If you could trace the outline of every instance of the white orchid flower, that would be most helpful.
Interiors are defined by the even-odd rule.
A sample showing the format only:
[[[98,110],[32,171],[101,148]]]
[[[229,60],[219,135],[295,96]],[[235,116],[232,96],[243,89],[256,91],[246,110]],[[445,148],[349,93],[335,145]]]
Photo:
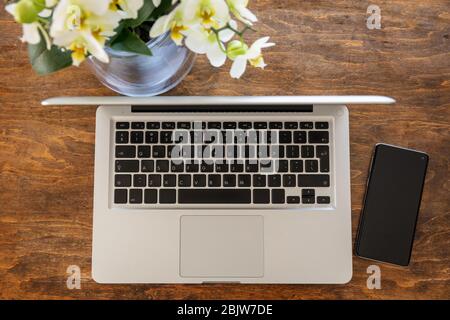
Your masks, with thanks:
[[[257,17],[247,8],[248,2],[248,0],[226,0],[231,12],[236,16],[236,18],[243,22],[247,24],[252,25],[253,22],[257,22]]]
[[[99,60],[105,63],[109,63],[109,58],[104,49],[104,46],[107,39],[115,34],[115,30],[122,18],[118,11],[110,10],[111,0],[98,0],[94,1],[88,0],[60,0],[54,10],[52,24],[50,28],[50,34],[53,38],[56,45],[71,50],[72,56],[73,64],[77,66],[84,61],[87,55],[91,54]]]
[[[227,57],[226,52],[226,47],[224,43],[229,41],[235,34],[231,29],[225,29],[219,32],[218,35],[210,29],[207,29],[200,25],[195,26],[187,31],[185,43],[186,47],[192,51],[199,54],[205,54],[213,67],[221,67],[225,62]],[[237,28],[237,23],[232,20],[229,23],[232,28]]]
[[[112,10],[119,9],[124,13],[123,19],[135,19],[138,17],[138,13],[144,4],[144,0],[113,0],[111,4],[110,8],[114,9]]]
[[[183,14],[185,6],[185,2],[183,2],[174,9],[169,14],[162,16],[156,20],[150,31],[150,37],[155,38],[169,31],[172,39],[177,45],[181,45],[185,35],[185,32],[190,28],[185,24]]]
[[[255,41],[250,48],[239,40],[235,40],[230,43],[227,50],[230,59],[234,60],[230,72],[231,78],[240,78],[244,74],[247,64],[247,60],[253,67],[258,67],[263,69],[266,65],[263,59],[262,53],[262,49],[270,47],[276,45],[273,43],[268,43],[269,37],[264,37]]]
[[[46,46],[49,51],[52,44],[50,39],[46,31],[38,21],[35,21],[30,23],[22,23],[23,34],[21,38],[20,38],[22,42],[25,42],[34,45],[39,44],[41,40],[41,33],[46,41]],[[17,21],[17,14],[17,3],[13,3],[5,6],[6,11],[12,15],[13,15]],[[45,9],[38,14],[44,17],[46,13],[46,9]]]
[[[199,23],[206,28],[212,28],[210,27],[218,28],[225,25],[230,21],[229,9],[225,1],[226,0],[184,0],[185,4],[184,17],[188,24],[191,25]]]

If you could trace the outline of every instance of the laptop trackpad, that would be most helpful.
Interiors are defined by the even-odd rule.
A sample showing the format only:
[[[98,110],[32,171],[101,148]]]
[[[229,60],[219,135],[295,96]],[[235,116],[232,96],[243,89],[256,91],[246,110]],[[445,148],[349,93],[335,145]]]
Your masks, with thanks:
[[[227,277],[264,277],[264,229],[262,216],[181,216],[180,251],[180,277],[212,277],[216,278]]]

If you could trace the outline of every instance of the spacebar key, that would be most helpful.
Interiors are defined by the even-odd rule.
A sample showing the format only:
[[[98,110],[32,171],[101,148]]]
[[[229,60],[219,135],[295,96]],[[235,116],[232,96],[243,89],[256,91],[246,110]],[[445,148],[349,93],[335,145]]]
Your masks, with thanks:
[[[251,189],[178,189],[178,203],[191,204],[251,204]]]

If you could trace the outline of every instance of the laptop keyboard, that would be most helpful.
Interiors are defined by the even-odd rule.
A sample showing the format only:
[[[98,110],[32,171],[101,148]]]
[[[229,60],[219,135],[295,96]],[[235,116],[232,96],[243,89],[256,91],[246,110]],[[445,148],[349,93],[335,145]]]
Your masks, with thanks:
[[[167,207],[209,207],[234,205],[240,207],[252,207],[259,205],[270,207],[329,206],[332,202],[330,167],[330,141],[331,121],[294,121],[287,121],[159,121],[144,122],[122,121],[114,122],[113,204],[118,206]]]

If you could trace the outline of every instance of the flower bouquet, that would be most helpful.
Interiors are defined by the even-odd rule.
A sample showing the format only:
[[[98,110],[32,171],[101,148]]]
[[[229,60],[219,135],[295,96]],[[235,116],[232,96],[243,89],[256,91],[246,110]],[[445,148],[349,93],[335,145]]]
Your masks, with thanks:
[[[230,72],[232,78],[239,78],[244,73],[248,64],[254,67],[262,68],[266,66],[262,54],[262,49],[273,46],[268,37],[259,38],[251,46],[245,43],[244,34],[249,31],[255,31],[253,25],[257,20],[256,16],[247,8],[248,0],[21,0],[7,2],[6,9],[23,27],[22,41],[28,43],[30,61],[37,74],[48,74],[72,65],[78,66],[89,57],[107,65],[111,61],[108,49],[151,58],[154,53],[149,43],[152,39],[166,35],[177,46],[198,54],[205,54],[210,62],[215,67],[223,66],[228,58],[233,61]]]

